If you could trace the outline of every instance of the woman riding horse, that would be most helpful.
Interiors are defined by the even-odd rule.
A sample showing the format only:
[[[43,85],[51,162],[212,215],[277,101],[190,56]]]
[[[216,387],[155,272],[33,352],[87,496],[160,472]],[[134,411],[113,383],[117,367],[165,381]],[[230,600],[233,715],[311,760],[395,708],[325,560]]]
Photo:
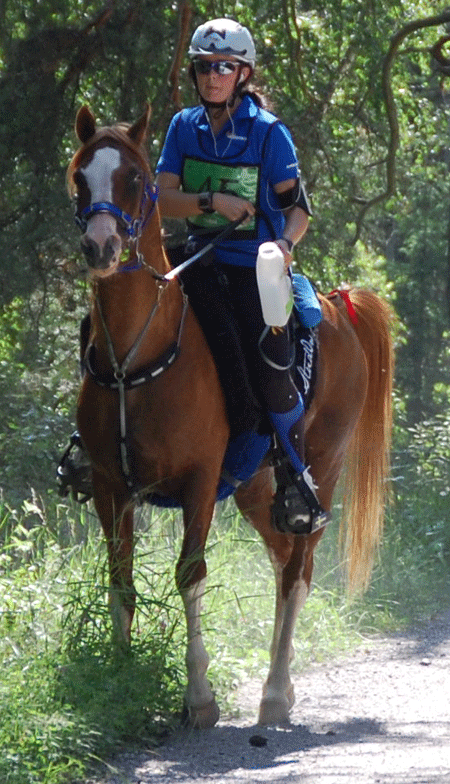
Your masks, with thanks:
[[[194,314],[177,280],[169,275],[170,266],[162,244],[160,219],[145,148],[149,110],[132,125],[120,124],[98,129],[90,109],[82,107],[77,114],[76,132],[81,144],[68,169],[69,187],[77,202],[77,220],[83,231],[82,244],[92,285],[92,299],[84,364],[85,371],[77,407],[77,422],[81,442],[91,464],[93,498],[108,546],[111,609],[115,639],[120,645],[129,644],[136,597],[133,581],[133,514],[135,505],[154,492],[177,503],[183,511],[184,534],[175,576],[185,607],[187,627],[187,686],[185,701],[189,722],[203,728],[216,723],[219,713],[207,676],[208,658],[202,639],[200,616],[206,576],[205,548],[229,437],[225,403],[212,356]],[[306,452],[318,484],[322,508],[330,510],[333,492],[345,459],[348,469],[343,493],[347,574],[352,587],[366,587],[376,547],[381,536],[390,445],[393,360],[389,306],[371,292],[353,289],[320,298],[324,317],[318,327],[319,359],[314,397],[306,415]],[[240,511],[262,536],[275,571],[276,607],[270,666],[260,706],[259,722],[272,725],[288,721],[294,697],[289,670],[296,617],[307,597],[312,577],[314,552],[324,529],[305,535],[278,533],[270,521],[273,503],[272,470],[267,462],[237,487],[234,497]]]
[[[184,292],[172,272],[161,238],[161,223],[146,150],[150,108],[135,123],[98,127],[88,106],[77,112],[76,132],[80,145],[68,168],[69,191],[76,199],[77,221],[83,231],[82,244],[91,283],[92,298],[83,351],[84,375],[77,406],[79,438],[91,466],[93,499],[107,541],[110,579],[110,602],[115,640],[121,645],[129,645],[136,598],[133,577],[133,516],[135,505],[155,492],[182,508],[184,531],[180,556],[176,568],[176,582],[184,603],[187,628],[185,707],[191,725],[211,727],[220,715],[207,675],[208,656],[203,643],[200,616],[206,578],[205,549],[230,434],[223,392],[208,344]],[[385,487],[389,466],[393,356],[390,307],[372,292],[353,289],[320,297],[323,318],[318,327],[319,358],[314,396],[305,418],[305,453],[318,487],[319,506],[329,512],[336,484],[346,461],[347,469],[343,497],[347,572],[351,587],[366,588],[383,523]],[[295,698],[289,672],[296,618],[307,597],[312,577],[314,551],[323,533],[323,526],[299,535],[273,530],[273,471],[268,460],[235,490],[237,508],[262,536],[275,571],[275,616],[269,670],[260,704],[259,722],[278,725],[287,722]],[[252,119],[261,112],[250,95],[236,95],[237,108],[228,105],[241,78],[251,75],[251,38],[234,38],[217,54],[228,34],[228,27],[201,32],[198,74],[200,95],[218,105],[216,119],[226,118],[222,130],[197,129],[202,145],[205,133],[223,165],[231,164],[226,147],[251,135]],[[245,229],[253,239],[231,240],[230,247],[238,255],[266,236],[252,198],[231,195],[216,187],[213,175],[205,196],[178,190],[178,174],[165,172],[160,164],[161,204],[184,205],[186,217],[232,219],[244,206],[252,221]],[[290,263],[289,244],[303,232],[306,210],[297,204],[303,191],[294,176],[266,181],[269,198],[280,198],[275,186],[284,183],[278,207],[278,240]],[[283,406],[259,394],[273,409],[273,424],[285,420],[279,437],[293,462],[302,456],[290,441],[302,412],[299,400],[293,409],[286,405],[293,390],[289,373],[282,372]],[[230,281],[238,281],[246,297],[256,298],[253,265],[224,263]],[[273,335],[273,351],[286,351],[287,335]],[[271,133],[286,141],[288,134],[274,117]],[[246,325],[253,341],[258,321],[254,310]],[[297,164],[288,144],[280,159]],[[313,516],[307,503],[305,524],[310,530]],[[197,109],[206,121],[215,107]],[[188,110],[183,132],[193,131]],[[275,377],[264,375],[270,389]],[[232,26],[233,35],[243,31]]]
[[[156,170],[160,211],[163,216],[185,218],[192,233],[189,242],[190,252],[196,252],[207,244],[227,224],[247,212],[248,221],[225,240],[215,245],[214,254],[221,278],[225,278],[255,392],[268,415],[289,462],[277,491],[274,508],[285,510],[282,523],[276,515],[274,521],[284,532],[309,533],[325,524],[329,518],[319,502],[304,454],[304,402],[294,381],[291,325],[275,330],[267,330],[262,313],[257,284],[255,266],[259,245],[268,240],[275,240],[284,255],[286,270],[290,269],[293,248],[306,232],[310,210],[301,180],[294,146],[288,129],[272,114],[262,108],[260,96],[247,88],[255,66],[256,53],[253,39],[247,28],[230,19],[215,19],[202,24],[194,33],[189,47],[190,73],[200,101],[199,106],[181,111],[172,119]],[[195,295],[197,315],[204,326],[221,318],[221,302],[214,301],[209,286],[198,266],[185,276],[186,291]]]

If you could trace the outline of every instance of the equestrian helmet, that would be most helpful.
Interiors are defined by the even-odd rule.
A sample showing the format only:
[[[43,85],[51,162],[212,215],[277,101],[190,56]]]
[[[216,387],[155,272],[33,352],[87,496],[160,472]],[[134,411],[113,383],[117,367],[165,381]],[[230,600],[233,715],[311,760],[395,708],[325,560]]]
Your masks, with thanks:
[[[253,69],[255,65],[256,53],[254,42],[249,30],[234,20],[223,18],[219,18],[200,25],[193,34],[188,53],[191,59],[197,56],[214,54],[229,55],[241,62],[248,65]]]

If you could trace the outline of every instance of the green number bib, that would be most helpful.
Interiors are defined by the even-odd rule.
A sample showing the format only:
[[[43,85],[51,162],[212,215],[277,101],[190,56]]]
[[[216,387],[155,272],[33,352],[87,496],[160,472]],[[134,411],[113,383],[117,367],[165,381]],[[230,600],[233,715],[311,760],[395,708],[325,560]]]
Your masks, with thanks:
[[[183,191],[191,193],[200,193],[209,191],[230,193],[257,204],[259,179],[259,165],[238,166],[209,162],[193,158],[186,157],[184,161],[182,179]],[[226,225],[230,222],[224,217],[216,213],[190,217],[189,222],[192,226],[215,230]],[[253,218],[249,223],[241,227],[241,230],[254,231],[255,227],[255,221]]]

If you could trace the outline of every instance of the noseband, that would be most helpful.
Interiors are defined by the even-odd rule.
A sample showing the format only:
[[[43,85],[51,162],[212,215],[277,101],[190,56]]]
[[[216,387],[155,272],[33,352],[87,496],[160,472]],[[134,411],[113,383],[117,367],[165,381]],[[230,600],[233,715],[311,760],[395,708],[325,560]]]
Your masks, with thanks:
[[[75,214],[75,222],[84,234],[87,230],[87,223],[95,214],[104,213],[111,214],[121,225],[130,239],[137,239],[143,228],[155,209],[158,195],[158,189],[152,183],[145,183],[140,206],[140,217],[135,219],[127,213],[115,205],[109,202],[99,202],[93,203],[84,208],[80,214]],[[147,202],[150,202],[148,211],[144,217],[144,210]]]

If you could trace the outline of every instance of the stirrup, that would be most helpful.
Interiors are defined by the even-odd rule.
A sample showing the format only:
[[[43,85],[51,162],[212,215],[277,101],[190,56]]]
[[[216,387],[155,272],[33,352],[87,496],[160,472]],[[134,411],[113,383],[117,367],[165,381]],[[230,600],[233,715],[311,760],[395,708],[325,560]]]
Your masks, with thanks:
[[[331,519],[331,515],[323,509],[317,497],[313,480],[307,467],[302,473],[296,474],[284,464],[276,468],[275,473],[277,480],[277,487],[271,511],[271,520],[273,528],[281,533],[289,533],[297,535],[309,535],[324,527]]]
[[[62,456],[56,470],[56,477],[58,485],[58,493],[61,497],[65,498],[71,493],[72,498],[76,501],[81,504],[85,503],[92,498],[93,493],[92,486],[92,467],[89,459],[85,451],[80,436],[76,430],[72,435],[68,446]]]

